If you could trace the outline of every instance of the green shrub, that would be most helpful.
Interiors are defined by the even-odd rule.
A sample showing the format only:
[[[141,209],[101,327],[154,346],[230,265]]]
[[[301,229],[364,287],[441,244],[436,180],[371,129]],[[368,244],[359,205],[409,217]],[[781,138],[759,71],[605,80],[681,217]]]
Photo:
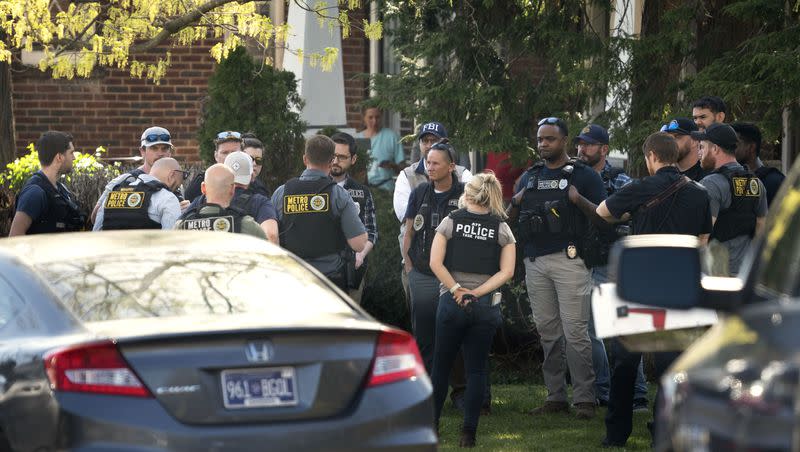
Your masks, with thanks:
[[[302,169],[303,137],[306,126],[298,113],[304,104],[297,92],[297,83],[293,72],[277,70],[269,66],[257,65],[241,46],[231,53],[228,58],[221,62],[209,80],[209,94],[204,105],[198,137],[200,145],[200,156],[207,163],[213,162],[214,145],[213,141],[217,133],[228,130],[254,133],[264,144],[264,168],[260,176],[270,187],[277,187],[289,179],[298,175]]]

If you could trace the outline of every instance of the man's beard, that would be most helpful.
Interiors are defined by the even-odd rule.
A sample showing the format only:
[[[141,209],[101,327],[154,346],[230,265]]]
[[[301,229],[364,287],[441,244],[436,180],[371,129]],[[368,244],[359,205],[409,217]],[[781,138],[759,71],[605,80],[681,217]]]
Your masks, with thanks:
[[[342,175],[346,172],[340,167],[334,166],[332,166],[330,172],[332,176],[336,176],[337,177]]]

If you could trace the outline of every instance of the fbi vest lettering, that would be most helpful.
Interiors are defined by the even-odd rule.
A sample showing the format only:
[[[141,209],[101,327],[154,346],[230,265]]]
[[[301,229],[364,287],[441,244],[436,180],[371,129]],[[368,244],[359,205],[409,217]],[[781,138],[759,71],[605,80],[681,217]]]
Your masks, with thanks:
[[[26,183],[26,185],[35,185],[39,187],[47,194],[47,208],[39,218],[32,223],[26,234],[80,231],[84,229],[86,222],[86,217],[63,184],[57,181],[58,189],[54,187],[41,171],[36,171]]]
[[[757,209],[761,193],[761,187],[757,177],[743,168],[732,168],[724,166],[712,172],[724,175],[729,181],[731,196],[731,203],[728,208],[720,211],[715,222],[711,236],[722,242],[727,241],[739,236],[746,235],[752,237],[755,231],[757,216]]]
[[[348,176],[343,186],[348,192],[353,200],[357,204],[359,211],[359,217],[364,225],[366,225],[366,205],[367,195],[369,192],[367,187],[355,181]]]
[[[501,220],[490,214],[473,214],[464,209],[459,209],[449,214],[453,222],[452,236],[448,241],[445,262],[446,268],[451,271],[467,272],[485,275],[492,275],[498,272],[500,268],[500,252],[499,237]]]
[[[321,179],[309,180],[292,179],[285,184],[282,202],[282,214],[280,224],[280,238],[281,246],[303,258],[315,258],[328,255],[341,253],[347,245],[341,226],[339,217],[335,216],[331,204],[331,195],[335,182],[326,177]]]
[[[206,203],[197,206],[184,213],[181,217],[181,221],[178,228],[185,230],[202,230],[220,232],[231,232],[240,233],[242,219],[246,213],[236,208],[230,207],[226,209],[216,204]]]
[[[151,219],[148,214],[148,210],[153,194],[163,189],[169,190],[164,184],[158,181],[145,182],[140,179],[129,176],[113,188],[104,202],[104,213],[102,230],[154,229],[161,229],[161,224]]]
[[[413,227],[414,233],[408,253],[416,270],[424,274],[433,275],[429,265],[430,257],[430,248],[438,226],[443,218],[458,208],[458,201],[464,189],[463,183],[459,182],[453,173],[452,186],[445,199],[437,203],[434,194],[434,189],[431,183],[421,184],[416,190],[416,214],[413,220]]]

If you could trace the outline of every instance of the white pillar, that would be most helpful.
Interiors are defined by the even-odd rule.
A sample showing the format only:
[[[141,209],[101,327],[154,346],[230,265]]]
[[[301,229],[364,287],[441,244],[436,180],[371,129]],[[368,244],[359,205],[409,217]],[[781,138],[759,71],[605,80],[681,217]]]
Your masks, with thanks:
[[[330,29],[327,20],[321,28],[316,13],[303,10],[294,1],[289,4],[288,22],[290,30],[286,45],[287,49],[283,63],[284,69],[294,72],[298,80],[298,93],[306,102],[301,114],[302,119],[308,123],[309,129],[316,129],[328,126],[334,126],[341,129],[347,127],[342,60],[341,34],[338,25]],[[333,47],[339,49],[339,56],[330,71],[324,71],[319,65],[311,68],[309,55],[316,53],[324,54],[325,47]],[[324,0],[325,5],[322,10],[326,17],[338,17],[339,12],[337,0]],[[306,56],[301,60],[294,54],[299,49]]]

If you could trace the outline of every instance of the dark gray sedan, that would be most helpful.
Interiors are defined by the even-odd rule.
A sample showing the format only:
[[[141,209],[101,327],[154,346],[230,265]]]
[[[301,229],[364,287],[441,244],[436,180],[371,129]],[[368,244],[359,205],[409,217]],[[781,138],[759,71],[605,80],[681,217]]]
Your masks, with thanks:
[[[290,254],[263,241],[238,234],[182,232],[119,231],[115,232],[44,235],[0,240],[0,450],[29,451],[65,450],[100,451],[391,450],[436,450],[430,383],[411,335],[376,322],[308,266]]]

